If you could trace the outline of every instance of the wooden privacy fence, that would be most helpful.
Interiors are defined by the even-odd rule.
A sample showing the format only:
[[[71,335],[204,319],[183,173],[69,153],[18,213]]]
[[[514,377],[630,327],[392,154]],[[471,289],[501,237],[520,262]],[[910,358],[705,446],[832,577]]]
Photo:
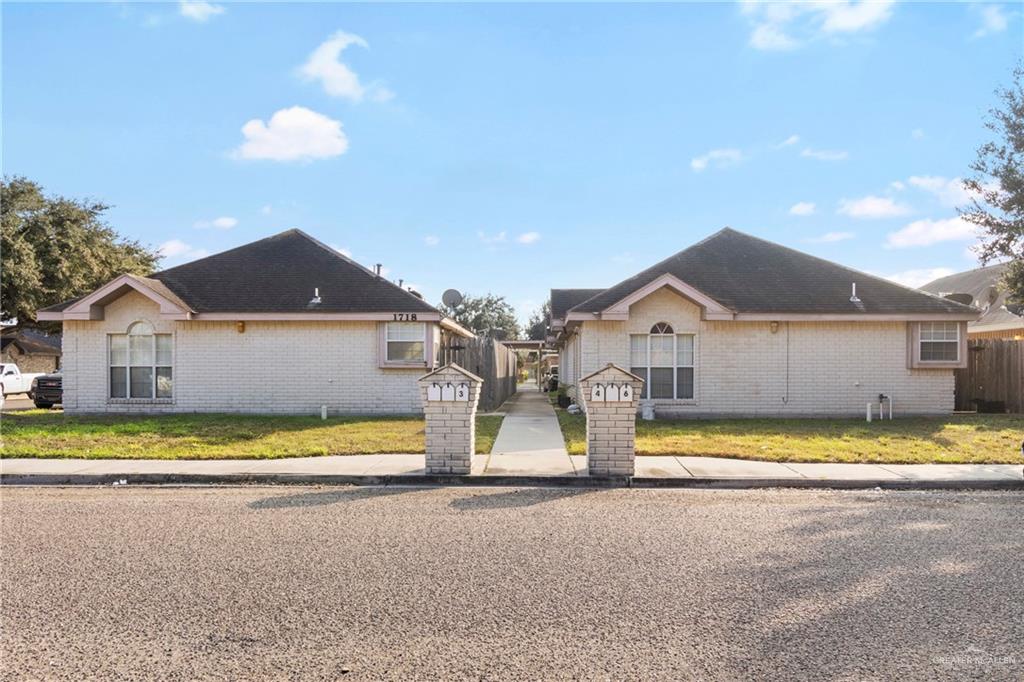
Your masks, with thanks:
[[[1003,339],[973,339],[968,341],[967,368],[955,370],[956,409],[969,410],[976,408],[976,401],[1003,402],[1008,411],[1014,413],[1024,413],[1024,341]]]
[[[493,411],[516,391],[517,375],[517,356],[514,350],[494,339],[480,337],[473,339],[454,337],[444,351],[444,362],[453,362],[483,379],[478,407],[479,411]]]

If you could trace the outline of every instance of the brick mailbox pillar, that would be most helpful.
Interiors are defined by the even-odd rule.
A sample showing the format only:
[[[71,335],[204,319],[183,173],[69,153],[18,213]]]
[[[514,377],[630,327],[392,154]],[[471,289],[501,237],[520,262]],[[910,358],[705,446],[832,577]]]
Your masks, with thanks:
[[[635,463],[635,424],[638,401],[643,389],[643,379],[610,363],[605,367],[579,380],[580,395],[586,407],[587,457],[588,470],[591,476],[633,476]]]
[[[448,364],[418,379],[426,420],[426,474],[470,474],[475,447],[475,417],[483,380],[455,364]]]

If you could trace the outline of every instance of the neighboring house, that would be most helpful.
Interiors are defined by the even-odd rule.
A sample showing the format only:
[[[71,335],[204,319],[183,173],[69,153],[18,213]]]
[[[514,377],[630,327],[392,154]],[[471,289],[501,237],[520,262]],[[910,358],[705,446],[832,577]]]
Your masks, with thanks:
[[[942,414],[954,408],[954,369],[966,365],[966,324],[979,316],[977,309],[911,289],[727,228],[628,279],[605,290],[553,290],[551,296],[553,340],[560,353],[560,378],[573,396],[578,379],[612,362],[646,379],[642,405],[653,405],[660,416],[705,415],[770,416],[863,415],[866,404],[885,394],[893,399],[896,414]]]
[[[61,340],[59,336],[51,336],[34,330],[24,329],[3,334],[0,338],[0,362],[16,364],[22,373],[50,373],[60,368],[61,352]]]
[[[38,311],[39,319],[63,321],[64,409],[68,412],[190,412],[317,413],[325,405],[331,413],[417,413],[422,411],[416,379],[437,365],[450,336],[473,336],[419,297],[358,264],[299,230],[290,231],[145,277],[125,274],[86,296]]]
[[[1024,306],[1007,306],[1006,294],[998,285],[1006,266],[1005,262],[947,276],[933,281],[919,288],[924,291],[941,296],[949,296],[964,295],[963,301],[971,300],[974,306],[983,311],[980,318],[967,324],[968,338],[989,338],[1024,339]]]

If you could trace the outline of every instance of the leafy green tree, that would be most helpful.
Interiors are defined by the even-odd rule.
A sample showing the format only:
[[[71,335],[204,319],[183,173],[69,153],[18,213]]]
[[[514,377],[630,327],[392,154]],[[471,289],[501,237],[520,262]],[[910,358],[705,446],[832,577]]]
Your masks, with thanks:
[[[528,340],[544,340],[547,335],[547,330],[550,319],[550,301],[546,301],[543,306],[532,313],[528,321],[526,332]]]
[[[1024,62],[1013,71],[1013,85],[998,92],[1002,106],[991,109],[985,125],[996,138],[985,143],[978,149],[977,156],[971,167],[975,174],[964,182],[964,187],[973,195],[969,207],[960,211],[963,218],[981,228],[981,241],[975,248],[983,264],[998,259],[1006,258],[1010,261],[1003,278],[1002,284],[1008,294],[1008,299],[1018,303],[1024,302]]]
[[[452,309],[442,303],[437,306],[443,313],[479,336],[488,336],[502,340],[517,340],[520,335],[520,328],[513,307],[501,296],[488,294],[477,297],[466,295],[461,303]]]
[[[136,241],[125,240],[103,221],[103,214],[109,207],[101,202],[45,196],[39,185],[21,176],[0,180],[0,260],[2,296],[0,315],[4,320],[17,320],[20,326],[36,326],[35,314],[38,309],[87,293],[123,273],[147,274],[155,270],[160,255]]]

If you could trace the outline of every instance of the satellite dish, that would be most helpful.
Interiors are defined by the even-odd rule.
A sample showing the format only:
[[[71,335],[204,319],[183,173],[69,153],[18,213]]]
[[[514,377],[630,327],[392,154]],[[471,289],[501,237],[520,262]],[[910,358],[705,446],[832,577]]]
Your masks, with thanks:
[[[458,290],[452,289],[447,289],[442,295],[442,302],[451,309],[461,304],[463,300],[463,295]]]

